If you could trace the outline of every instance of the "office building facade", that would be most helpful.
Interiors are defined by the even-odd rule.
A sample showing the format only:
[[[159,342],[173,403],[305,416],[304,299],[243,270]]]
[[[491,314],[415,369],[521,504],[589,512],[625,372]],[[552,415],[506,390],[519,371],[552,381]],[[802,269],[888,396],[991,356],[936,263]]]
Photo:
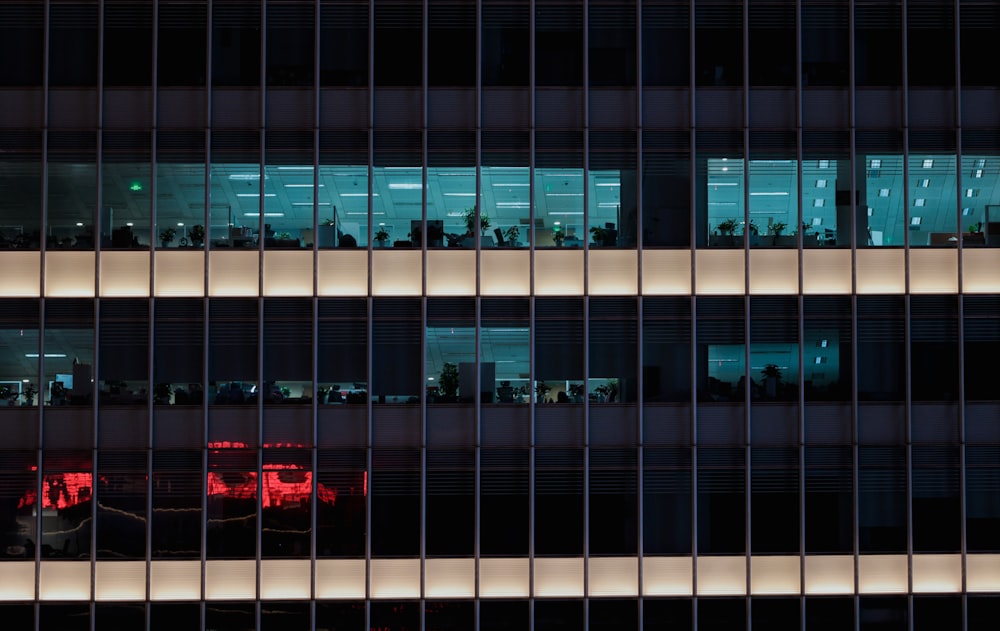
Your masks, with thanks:
[[[1000,120],[992,38],[1000,21],[996,4],[977,0],[469,0],[158,0],[26,1],[0,3],[0,614],[10,629],[416,630],[473,629],[988,629],[1000,614],[1000,414],[994,365],[1000,342]]]

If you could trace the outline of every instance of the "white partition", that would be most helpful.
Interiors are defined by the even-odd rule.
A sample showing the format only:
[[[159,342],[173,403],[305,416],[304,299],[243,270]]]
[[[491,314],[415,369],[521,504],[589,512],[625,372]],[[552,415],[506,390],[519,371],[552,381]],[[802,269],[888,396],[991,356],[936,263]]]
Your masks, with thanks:
[[[333,600],[342,599],[364,599],[366,594],[366,563],[364,559],[317,559],[315,567],[316,598]]]
[[[731,249],[715,249],[713,250],[697,250],[695,262],[695,292],[700,295],[744,295],[746,288],[744,251]]]
[[[250,251],[212,251],[209,255],[209,295],[215,297],[255,297],[259,295],[260,263],[258,250]]]
[[[576,598],[584,596],[584,559],[580,557],[536,557],[534,561],[534,596],[539,597],[552,597]]]
[[[805,593],[811,595],[828,594],[832,595],[841,594],[854,594],[855,588],[854,556],[845,555],[815,555],[805,557]]]
[[[420,598],[420,559],[372,559],[370,563],[370,593],[372,599],[393,599]]]
[[[263,287],[264,296],[313,296],[313,252],[302,250],[273,250],[264,252]]]
[[[474,250],[453,250],[433,250],[427,252],[427,296],[476,296],[476,254]]]
[[[905,594],[908,590],[908,565],[906,555],[862,555],[859,559],[859,593],[866,594]]]
[[[471,558],[430,558],[425,560],[424,577],[425,597],[446,599],[455,598],[475,598],[475,560]]]
[[[145,599],[146,593],[146,563],[142,561],[97,561],[95,568],[95,598],[99,601],[141,601]]]
[[[57,251],[46,253],[45,268],[45,296],[50,297],[93,297],[95,293],[95,273],[96,253],[91,251]]]
[[[284,600],[309,599],[311,594],[311,562],[307,559],[261,559],[260,580],[261,599],[279,599]]]
[[[646,250],[641,253],[642,275],[642,293],[646,295],[689,295],[691,291],[691,250]]]
[[[487,558],[480,559],[480,596],[484,598],[527,598],[530,594],[530,567],[528,558]]]
[[[589,251],[588,290],[589,295],[635,295],[638,291],[638,256],[636,250],[618,249],[595,249]]]
[[[588,578],[588,594],[592,597],[634,597],[638,595],[638,557],[591,557],[589,561]]]
[[[530,294],[531,280],[531,253],[527,250],[488,249],[481,251],[480,293],[485,296],[525,296]]]
[[[257,591],[256,586],[257,571],[255,560],[211,560],[206,562],[205,579],[205,594],[206,600],[252,600],[256,598]]]
[[[158,297],[202,297],[205,293],[205,253],[200,251],[186,251],[160,250],[155,253],[154,266],[154,295]]]
[[[642,594],[646,596],[689,596],[693,594],[693,557],[647,557],[643,558]]]
[[[700,556],[697,560],[697,595],[702,596],[741,596],[746,594],[746,558],[741,556],[736,557],[712,556]]]
[[[88,601],[91,596],[91,563],[86,561],[42,561],[40,565],[39,586],[39,599],[50,601]]]
[[[196,560],[184,560],[182,561],[152,561],[150,565],[150,599],[156,601],[180,601],[201,600],[201,562]]]
[[[0,297],[38,297],[41,292],[41,256],[39,251],[31,251],[23,252],[15,251],[13,252],[0,252],[0,267],[5,273],[4,282],[0,284]]]
[[[149,252],[141,251],[110,251],[101,253],[100,260],[100,296],[105,297],[148,297],[150,293],[150,257]]]

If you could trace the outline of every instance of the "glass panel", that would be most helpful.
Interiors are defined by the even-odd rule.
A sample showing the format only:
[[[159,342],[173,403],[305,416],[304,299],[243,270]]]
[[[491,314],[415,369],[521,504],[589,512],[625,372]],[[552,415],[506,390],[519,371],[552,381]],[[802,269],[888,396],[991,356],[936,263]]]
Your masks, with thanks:
[[[856,160],[858,195],[862,204],[866,206],[866,217],[858,211],[858,246],[903,246],[905,242],[904,230],[907,230],[905,214],[906,196],[903,185],[903,169],[904,163],[901,153],[902,138],[896,129],[885,133],[857,133],[858,151]]]
[[[636,555],[638,542],[638,501],[637,452],[633,449],[614,449],[592,448],[589,455],[590,475],[588,512],[589,524],[589,553],[595,555]],[[614,520],[606,519],[607,515],[616,515]]]
[[[43,81],[44,43],[44,6],[40,4],[12,3],[4,3],[0,8],[0,59],[19,59],[19,63],[9,65],[0,76],[0,86],[25,86],[40,87]]]
[[[371,551],[373,556],[417,556],[420,552],[421,530],[421,515],[420,506],[421,458],[418,449],[377,449],[372,450],[371,503]]]
[[[482,63],[482,82],[484,86],[527,86],[529,81],[529,55],[531,38],[529,31],[529,3],[525,0],[483,0],[482,7],[483,12],[481,37]]]
[[[904,331],[904,307],[903,298],[898,296],[859,296],[857,300],[858,314],[857,344],[858,348],[858,397],[860,401],[904,401],[906,358]]]
[[[296,163],[279,166],[270,164],[264,168],[265,176],[263,214],[265,247],[271,249],[298,249],[312,244],[314,211],[314,195],[317,185],[314,181],[314,168],[306,163],[311,160],[312,133],[307,132],[284,132],[281,143],[284,147],[268,144],[267,160],[288,161]],[[329,202],[320,202],[316,199],[315,204],[321,217],[325,219],[332,215]],[[285,144],[305,140],[305,145],[300,149],[291,149]],[[248,213],[243,213],[251,222],[254,218]],[[287,149],[289,153],[277,154]]]
[[[802,61],[802,84],[804,88],[832,86],[848,87],[850,68],[849,45],[849,19],[848,2],[843,0],[832,2],[824,0],[803,0],[801,9],[802,33],[801,39]]]
[[[372,325],[372,339],[373,377],[372,392],[378,403],[402,403],[415,404],[420,402],[420,397],[425,387],[421,382],[422,311],[420,299],[398,298],[375,298],[372,303],[373,320]]]
[[[150,152],[151,134],[147,132],[115,132],[105,131],[102,144],[103,156],[101,192],[101,212],[100,223],[102,247],[115,248],[148,248],[150,241],[149,229],[151,212],[151,177]],[[183,232],[184,222],[177,222],[178,232]],[[171,227],[161,227],[161,232]]]
[[[423,170],[420,166],[420,133],[411,134],[393,133],[396,138],[390,141],[388,132],[376,135],[376,149],[375,160],[378,165],[374,170],[373,218],[379,225],[373,236],[374,247],[422,247]],[[405,144],[411,151],[402,155],[393,153],[387,145]]]
[[[422,32],[423,16],[422,5],[409,2],[384,2],[374,6],[374,85],[379,86],[420,86],[422,77],[423,41]]]
[[[312,332],[312,304],[310,299],[272,299],[264,299],[263,365],[264,403],[299,404],[311,404],[313,395],[312,366],[313,339]]]
[[[88,604],[46,604],[39,607],[38,628],[46,630],[55,629],[62,631],[86,631],[91,628],[90,609]]]
[[[498,221],[483,207],[477,231],[476,227],[476,171],[474,166],[455,166],[447,167],[428,167],[428,206],[427,247],[474,247],[477,234],[481,239],[483,248],[501,245],[494,233],[493,222]],[[458,144],[467,139],[464,133],[457,133],[451,140],[457,144],[441,149],[448,152],[453,161],[459,161],[464,165],[474,164],[476,155],[458,151]],[[449,138],[443,136],[443,132],[434,132],[434,144],[449,142]],[[430,162],[441,163],[441,157]],[[505,235],[502,228],[500,238]]]
[[[525,449],[482,449],[480,459],[480,550],[483,556],[527,555],[530,529],[529,508],[529,452]]]
[[[854,516],[852,450],[850,446],[814,446],[805,447],[805,553],[829,553],[850,554],[853,549]]]
[[[710,4],[702,3],[695,8],[695,62],[696,82],[698,86],[743,86],[743,10],[741,4]]]
[[[685,247],[690,245],[691,207],[691,174],[689,133],[680,131],[644,129],[643,134],[642,177],[643,221],[642,231],[643,246],[664,246]]]
[[[692,450],[688,447],[665,447],[661,448],[645,447],[643,458],[643,498],[644,554],[690,554],[692,538]]]
[[[958,303],[955,296],[923,296],[913,295],[910,301],[910,330],[911,392],[913,401],[957,402],[959,397]],[[938,422],[954,427],[956,423],[955,412],[950,414],[942,411]]]
[[[500,229],[506,247],[521,247],[531,244],[530,206],[531,196],[531,180],[528,155],[525,149],[528,145],[528,132],[520,130],[500,132],[484,130],[482,134],[483,144],[480,202],[481,213],[488,217],[494,230],[484,232],[484,236],[495,234],[495,229]]]
[[[102,451],[97,454],[98,474],[96,530],[97,534],[97,557],[105,559],[145,559],[147,485],[148,477],[146,452],[114,452]]]
[[[316,342],[318,358],[317,390],[318,404],[363,404],[367,401],[368,329],[367,306],[365,298],[319,299],[318,337]]]
[[[743,447],[698,447],[698,506],[697,521],[699,554],[744,554],[746,547],[746,482],[745,470],[746,452]]]
[[[751,602],[751,615],[750,628],[763,628],[778,631],[794,631],[800,629],[801,621],[800,600],[790,598],[770,598],[754,597]]]
[[[529,304],[527,298],[483,298],[481,306],[480,354],[483,366],[493,365],[493,384],[482,384],[484,392],[491,388],[496,389],[492,402],[507,404],[516,403],[528,403],[531,399],[531,385],[528,378],[529,372],[530,339],[528,317]],[[483,403],[488,403],[484,396]]]
[[[42,558],[67,558],[86,559],[90,557],[91,544],[93,481],[92,457],[90,452],[78,451],[64,451],[48,449],[43,454],[42,499],[41,504],[42,512],[40,545]]]
[[[153,5],[131,2],[120,3],[110,2],[103,6],[104,29],[103,34],[103,81],[106,88],[112,86],[149,86],[152,82]]]
[[[348,3],[340,1],[321,0],[320,8],[320,86],[341,86],[364,87],[368,86],[369,16],[368,3],[359,1]]]
[[[745,219],[744,189],[745,181],[743,160],[738,158],[722,157],[712,157],[699,162],[698,180],[705,183],[696,198],[697,202],[696,219],[699,225],[698,245],[714,247],[743,247],[746,230]]]
[[[318,223],[317,242],[320,249],[339,247],[365,247],[369,242],[369,197],[368,156],[368,132],[363,130],[321,131],[319,138],[320,164],[317,196],[318,202]],[[382,196],[376,195],[373,199],[378,226],[384,226],[386,217]],[[389,243],[387,238],[383,243]]]
[[[151,553],[153,558],[199,558],[201,547],[201,529],[203,521],[202,504],[202,454],[196,451],[182,452],[153,451],[152,493],[152,513],[150,517],[151,539]]]
[[[905,553],[907,544],[906,459],[905,447],[900,446],[860,446],[859,451],[858,509],[859,544],[861,553]]]
[[[752,296],[750,303],[750,370],[751,400],[756,401],[794,401],[798,400],[799,378],[799,355],[797,314],[798,310],[797,298],[793,296]]]
[[[4,159],[0,161],[0,190],[6,192],[0,198],[0,249],[40,249],[40,221],[42,205],[42,165],[41,161],[42,139],[39,131],[4,130],[0,132],[0,146],[4,146]]]
[[[157,56],[158,64],[157,77],[160,86],[204,86],[206,82],[206,44],[207,10],[205,0],[190,2],[183,0],[160,0],[157,39],[159,48]]]
[[[590,169],[588,173],[588,221],[592,247],[635,247],[636,241],[637,185],[635,156],[636,148],[635,134],[631,132],[609,132],[591,131],[590,136]]]
[[[805,601],[805,612],[806,628],[810,631],[834,631],[853,627],[855,619],[854,610],[854,602],[853,598],[807,597]]]
[[[426,355],[427,394],[429,403],[440,403],[473,402],[475,398],[476,377],[475,334],[475,304],[472,298],[429,298],[427,306]],[[482,383],[480,387],[485,399],[492,396],[493,386],[491,378],[489,383]],[[482,379],[487,378],[488,364],[482,364]]]
[[[206,557],[211,558],[252,558],[256,555],[258,478],[257,473],[257,451],[226,449],[211,449],[208,453],[207,494],[207,544]]]
[[[565,3],[560,0],[535,0],[535,83],[540,86],[583,86],[583,6]]]
[[[742,232],[750,237],[750,246],[770,246],[787,247],[796,245],[794,234],[798,219],[798,160],[792,159],[757,158],[749,162],[749,194],[750,198],[749,231],[744,224]],[[803,208],[803,222],[809,226],[803,225],[804,235],[812,231],[821,236],[827,229],[835,237],[836,225],[833,217],[823,217],[813,201],[814,208],[807,214]],[[832,215],[833,207],[825,210]],[[810,217],[815,214],[819,217]]]
[[[616,298],[594,297],[589,302],[590,311],[588,377],[591,392],[589,398],[592,403],[634,403],[638,397],[637,368],[638,359],[637,352],[638,327],[636,302],[634,298]],[[570,393],[557,394],[557,401],[562,401],[565,394],[571,394],[575,384],[569,383]],[[581,402],[576,399],[569,399],[575,402]]]
[[[535,209],[536,247],[554,246],[559,247],[582,247],[588,238],[584,221],[584,192],[582,136],[576,132],[550,131],[537,131],[536,136],[536,169],[533,190]]]
[[[744,322],[744,303],[742,298],[718,297],[699,297],[697,303],[697,333],[698,401],[743,401],[746,384],[746,368]]]
[[[881,0],[856,0],[855,15],[855,81],[858,86],[900,86],[902,82],[902,9],[900,0],[885,1]]]
[[[313,491],[312,456],[310,449],[263,449],[261,492],[261,555],[268,557],[308,557],[310,553],[311,523],[311,503]],[[321,502],[335,500],[327,490],[316,484],[317,499]]]
[[[361,449],[322,449],[318,450],[317,493],[317,557],[363,557],[365,553],[366,535],[366,501],[368,476],[365,451]]]
[[[804,327],[803,334],[803,360],[804,396],[806,401],[849,401],[851,397],[852,354],[851,347],[851,301],[849,296],[803,296]]]
[[[0,454],[0,545],[4,551],[3,559],[34,559],[38,540],[36,524],[37,508],[37,456],[32,452],[5,451]]]
[[[445,86],[474,87],[476,83],[476,6],[471,3],[454,3],[448,0],[428,0],[428,85],[432,87]]]
[[[203,248],[206,239],[205,222],[205,132],[194,130],[186,131],[159,131],[157,135],[156,196],[156,238],[152,240],[158,247],[178,247]],[[227,227],[223,224],[215,227],[214,232],[224,235]],[[169,241],[165,236],[173,236]]]
[[[212,81],[215,86],[260,86],[261,70],[261,3],[252,4],[215,2],[212,6],[213,41],[212,46]]]
[[[751,554],[797,554],[800,548],[799,525],[800,506],[799,497],[799,484],[800,466],[797,447],[773,446],[758,446],[751,450],[750,488],[751,492]]]
[[[957,241],[956,217],[957,213],[956,158],[954,154],[917,154],[911,153],[908,162],[909,168],[910,206],[908,222],[911,246],[954,246]],[[963,203],[978,198],[978,191],[972,186],[963,191]]]
[[[261,203],[261,195],[264,191],[261,183],[260,150],[260,134],[253,130],[213,130],[211,139],[212,163],[210,170],[210,222],[206,237],[213,248],[256,248],[262,221],[261,212],[268,212],[267,206]]]
[[[97,195],[96,138],[93,132],[53,131],[48,134],[49,144],[48,187],[47,194],[48,212],[46,230],[47,249],[95,249],[94,234],[95,210]]]
[[[962,523],[960,493],[960,456],[958,447],[950,445],[913,445],[912,450],[913,467],[912,476],[912,505],[913,547],[915,552],[958,552],[961,547]]]
[[[205,626],[216,631],[256,631],[255,608],[254,603],[220,603],[216,602],[210,607],[205,607]]]
[[[535,454],[535,497],[534,534],[535,554],[540,555],[583,555],[584,528],[583,473],[584,455],[582,450],[571,448],[560,449],[546,448],[537,448]]]
[[[647,403],[662,402],[687,402],[692,400],[691,377],[691,303],[689,298],[657,297],[650,296],[643,299],[643,401]]]
[[[995,85],[995,76],[989,64],[982,64],[979,60],[988,58],[989,53],[995,48],[995,32],[1000,23],[1000,15],[990,3],[984,3],[979,0],[960,0],[960,35],[960,75],[963,88]]]
[[[1000,296],[973,296],[967,295],[963,297],[964,335],[964,379],[964,395],[967,401],[997,400],[995,380],[992,371],[982,370],[982,366],[989,366],[1000,350]]]
[[[472,450],[458,450],[428,449],[426,456],[426,469],[425,544],[426,554],[430,556],[472,556],[474,552],[475,530],[475,459]]]
[[[77,2],[75,3],[55,3],[50,7],[49,24],[49,73],[48,80],[50,86],[96,86],[98,78],[98,4]],[[19,51],[17,57],[27,57],[23,51]]]
[[[796,230],[797,218],[793,215],[786,221],[787,225],[781,235],[775,234],[774,245],[795,245],[797,231],[803,232],[803,247],[849,247],[851,242],[851,212],[858,214],[856,223],[860,228],[866,225],[867,219],[863,204],[852,210],[851,197],[852,180],[851,175],[852,163],[846,151],[847,137],[840,132],[803,132],[803,143],[807,145],[802,163],[802,189],[801,228]],[[770,232],[777,232],[773,223]]]
[[[312,628],[310,624],[310,608],[309,603],[301,602],[270,602],[261,606],[260,619],[260,631],[308,631]]]
[[[998,484],[1000,484],[1000,447],[993,445],[968,445],[966,455],[966,482],[965,487],[967,548],[969,552],[995,553],[1000,551],[1000,543],[995,536],[1000,524],[1000,503],[996,502]]]
[[[89,405],[92,401],[94,386],[93,380],[94,344],[94,304],[92,300],[65,299],[50,299],[46,302],[44,344],[44,363],[45,379],[40,395],[48,405]]]
[[[907,80],[911,88],[929,86],[951,88],[955,87],[955,0],[912,0],[907,7]]]
[[[0,345],[6,349],[5,360],[0,366],[0,408],[37,405],[40,400],[39,393],[39,301],[28,299],[5,299],[3,312],[0,316]]]
[[[266,3],[267,21],[267,29],[266,74],[268,86],[312,86],[314,81],[314,8],[311,3],[294,3],[272,1]]]
[[[582,300],[577,298],[537,298],[535,304],[536,331],[535,338],[535,403],[555,402],[569,396],[578,396],[573,385],[582,383],[584,372],[583,334],[584,330]],[[613,378],[613,375],[601,375],[605,378]]]
[[[772,86],[795,87],[796,27],[796,9],[794,0],[748,0],[749,36],[749,85],[754,86]]]
[[[209,304],[209,400],[216,404],[255,404],[258,394],[257,385],[258,308],[256,299],[214,299]]]
[[[200,405],[204,402],[203,373],[204,342],[203,338],[204,318],[204,302],[200,299],[157,300],[154,311],[154,403],[158,405]]]
[[[121,405],[144,405],[148,403],[149,378],[148,372],[149,352],[149,300],[105,299],[100,304],[98,397],[101,404]]]
[[[697,610],[697,631],[720,631],[746,628],[749,608],[745,599],[722,598],[720,599],[699,599],[696,604]]]
[[[962,188],[961,207],[961,227],[963,231],[962,242],[965,247],[988,245],[995,246],[1000,244],[1000,195],[993,184],[997,177],[997,160],[983,154],[973,155],[966,154],[962,156],[960,179]],[[987,239],[988,234],[993,237]]]
[[[597,87],[614,86],[631,87],[636,86],[636,13],[634,4],[617,0],[596,0],[588,4],[588,41],[589,85]]]

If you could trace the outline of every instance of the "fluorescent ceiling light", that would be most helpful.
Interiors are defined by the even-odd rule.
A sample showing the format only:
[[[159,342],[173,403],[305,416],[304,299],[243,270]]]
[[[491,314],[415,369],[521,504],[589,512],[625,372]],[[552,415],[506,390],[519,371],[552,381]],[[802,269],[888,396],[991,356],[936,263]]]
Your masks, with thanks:
[[[82,227],[84,224],[81,222],[77,222],[75,225],[78,227]]]
[[[461,192],[456,192],[458,193],[452,192],[454,193],[444,193],[444,196],[470,197],[475,197],[477,193],[471,192],[467,193]]]
[[[341,193],[339,197],[368,197],[368,193]],[[377,197],[380,195],[377,193],[373,193],[372,196]]]
[[[826,348],[828,345],[828,341],[827,339],[823,339],[819,341],[818,340],[817,346],[821,347],[822,348]]]
[[[232,174],[228,176],[228,179],[236,181],[258,181],[260,178],[260,174],[253,174],[247,173],[245,174]]]
[[[495,203],[495,207],[512,208],[528,208],[530,204],[529,202],[499,202]]]
[[[816,356],[814,360],[814,363],[818,365],[818,364],[822,364],[826,362],[826,358],[822,356]]]
[[[927,201],[923,198],[918,198],[914,200],[914,206],[917,207],[924,207]]]
[[[980,169],[986,168],[985,167],[985,159],[977,159],[975,163],[975,168]]]
[[[396,182],[387,184],[390,190],[419,190],[423,188],[422,183],[404,182]]]
[[[976,190],[971,188],[966,190],[965,196],[968,197],[974,197],[978,196],[978,190]]]
[[[727,206],[735,206],[738,204],[735,202],[708,202],[708,205]]]
[[[284,186],[287,188],[313,188],[314,184],[285,184]],[[322,188],[326,185],[322,184],[318,184],[318,187]]]
[[[298,171],[303,170],[313,170],[313,166],[278,166],[277,169],[280,170],[294,170]]]
[[[870,206],[867,210],[867,216],[869,217],[873,216],[873,210]]]
[[[601,187],[619,187],[621,186],[619,182],[597,182],[594,186]]]
[[[284,217],[284,213],[280,212],[266,212],[262,214],[265,217]],[[245,212],[244,215],[246,217],[259,217],[261,214],[254,212]]]
[[[982,178],[984,170],[982,169],[978,169],[974,171],[973,176],[975,178]]]
[[[819,160],[818,163],[818,168],[823,169],[829,168],[829,160]]]
[[[818,198],[813,201],[813,207],[824,207],[825,203],[825,200],[821,198]]]
[[[933,159],[924,159],[922,162],[922,168],[932,168],[934,163]]]
[[[602,203],[598,203],[598,207],[601,208],[615,208],[619,206],[620,206],[620,204],[616,202],[600,202]]]
[[[709,186],[738,186],[738,182],[709,182]]]
[[[918,182],[917,186],[921,188],[925,188],[929,187],[929,179],[924,179],[918,180]]]
[[[879,169],[881,166],[881,160],[879,159],[872,159],[870,162],[870,168],[873,169]]]
[[[963,208],[962,212],[963,216],[967,216],[971,214],[972,210],[972,208],[966,207],[967,208]]]
[[[294,206],[312,206],[314,202],[295,202],[291,204]],[[316,205],[321,206],[328,206],[331,204],[328,202],[317,202]]]
[[[915,217],[911,217],[911,225],[919,226],[922,222],[922,218],[919,216],[913,216]]]
[[[816,188],[827,188],[827,183],[828,183],[826,179],[817,179],[815,185]]]
[[[546,213],[550,216],[563,215],[563,216],[568,215],[583,215],[583,211],[567,211],[565,212],[552,212]]]
[[[582,197],[584,193],[546,193],[545,196],[562,197]]]
[[[817,226],[822,225],[822,218],[820,217],[814,217],[811,222],[813,226]]]
[[[494,182],[491,186],[498,187],[529,187],[530,183],[525,182],[521,182],[505,183]]]
[[[886,188],[881,188],[883,189],[879,189],[878,196],[884,198],[886,198],[890,196],[890,189]]]
[[[787,192],[783,192],[777,191],[779,192],[751,192],[749,196],[787,196],[790,194]]]
[[[179,227],[183,227],[185,224],[182,222],[178,222],[177,225]]]
[[[236,197],[247,197],[245,198],[254,197],[260,197],[260,193],[238,193]],[[272,198],[277,195],[273,193],[265,193],[263,197],[268,197]]]
[[[67,354],[59,353],[44,353],[44,358],[65,358]],[[36,353],[26,353],[25,356],[27,358],[38,358],[40,354]]]

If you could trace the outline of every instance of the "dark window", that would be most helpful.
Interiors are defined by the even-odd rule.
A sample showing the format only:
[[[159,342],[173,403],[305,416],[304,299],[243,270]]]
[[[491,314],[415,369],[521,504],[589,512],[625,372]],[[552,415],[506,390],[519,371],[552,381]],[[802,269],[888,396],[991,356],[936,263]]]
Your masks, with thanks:
[[[412,556],[420,553],[421,527],[420,501],[421,463],[419,451],[410,449],[375,449],[372,454],[372,472],[370,480],[371,498],[371,520],[372,554],[376,556]]]
[[[853,549],[853,532],[854,526],[852,449],[849,445],[835,446],[822,446],[815,445],[805,447],[805,548],[807,553],[850,553]]]
[[[104,7],[104,48],[103,55],[104,69],[103,78],[105,86],[149,86],[152,82],[152,30],[153,4],[137,2],[116,3],[109,2]]]
[[[237,449],[212,449],[208,455],[207,490],[207,557],[212,558],[241,558],[254,557],[256,553],[258,479],[257,472],[257,452]]]
[[[859,296],[857,300],[858,316],[857,332],[858,340],[858,401],[903,401],[905,390],[905,369],[906,357],[904,331],[904,299],[900,296]]]
[[[363,449],[322,449],[318,451],[317,492],[317,557],[364,557],[366,536],[366,511],[365,500],[367,476],[366,456]]]
[[[153,455],[151,534],[151,553],[153,558],[199,558],[201,549],[202,507],[202,453],[197,451],[154,451]]]
[[[535,511],[534,518],[535,540],[535,553],[541,555],[580,555],[583,551],[583,527],[584,523],[583,488],[583,453],[580,449],[567,448],[563,449],[537,449],[535,455]]]
[[[528,551],[529,519],[529,463],[527,450],[509,449],[483,449],[480,458],[480,550],[483,555],[526,555]]]
[[[426,452],[427,491],[426,496],[426,554],[434,555],[470,556],[474,554],[475,525],[475,464],[473,452],[468,450],[453,450],[433,449]]]
[[[646,447],[643,460],[644,470],[643,487],[644,553],[649,554],[690,554],[692,538],[691,528],[692,472],[691,448],[686,447],[664,448]]]
[[[212,79],[215,86],[259,86],[261,65],[261,10],[260,3],[215,2],[213,6]]]
[[[173,2],[161,0],[157,34],[159,50],[157,56],[159,66],[157,76],[160,86],[204,86],[206,79],[206,43],[207,11],[205,3]]]
[[[43,52],[44,36],[43,29],[44,7],[41,3],[5,3],[0,6],[0,59],[17,59],[17,63],[8,64],[0,75],[0,86],[42,86],[44,53]]]
[[[140,559],[145,557],[147,486],[147,460],[145,452],[122,452],[100,451],[97,456],[98,484],[96,489],[98,502],[96,527],[97,531],[97,557],[107,559]]]
[[[745,450],[741,447],[698,447],[698,553],[703,554],[744,554],[746,546]]]

